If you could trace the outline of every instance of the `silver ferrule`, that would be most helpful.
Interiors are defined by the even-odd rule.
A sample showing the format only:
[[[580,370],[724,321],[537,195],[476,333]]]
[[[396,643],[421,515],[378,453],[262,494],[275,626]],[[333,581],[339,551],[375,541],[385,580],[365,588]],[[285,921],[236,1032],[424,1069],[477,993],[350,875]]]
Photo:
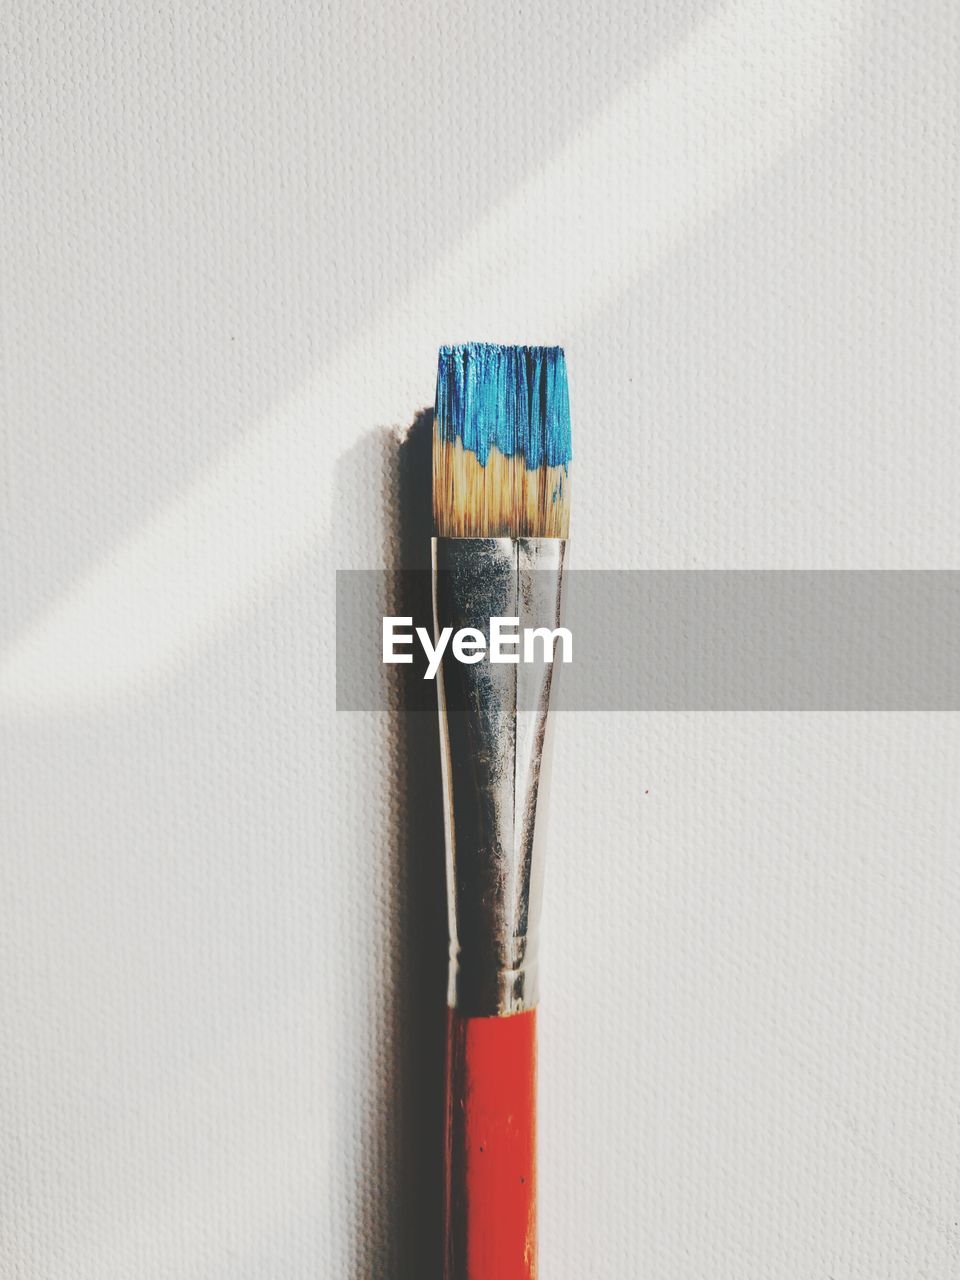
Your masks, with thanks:
[[[538,940],[542,877],[541,822],[536,821],[543,806],[547,770],[543,768],[554,663],[546,660],[542,641],[535,645],[536,661],[525,662],[522,643],[512,647],[520,661],[492,663],[488,650],[480,662],[460,662],[448,642],[439,671],[439,708],[444,797],[450,949],[448,1004],[470,1016],[506,1015],[536,1006],[538,998]],[[476,628],[489,640],[492,617],[517,619],[521,638],[525,629],[559,627],[565,540],[550,538],[434,538],[432,547],[435,643],[444,628]]]

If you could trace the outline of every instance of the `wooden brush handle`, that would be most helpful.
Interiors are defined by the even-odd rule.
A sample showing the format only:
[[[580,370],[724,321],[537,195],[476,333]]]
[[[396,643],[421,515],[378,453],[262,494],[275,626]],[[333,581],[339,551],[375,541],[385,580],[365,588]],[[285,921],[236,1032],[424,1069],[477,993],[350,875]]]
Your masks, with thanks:
[[[532,1280],[536,1275],[536,1010],[500,1017],[467,1017],[452,1009],[448,1012],[446,1087],[445,1178],[444,1228],[445,1232],[445,1280]]]

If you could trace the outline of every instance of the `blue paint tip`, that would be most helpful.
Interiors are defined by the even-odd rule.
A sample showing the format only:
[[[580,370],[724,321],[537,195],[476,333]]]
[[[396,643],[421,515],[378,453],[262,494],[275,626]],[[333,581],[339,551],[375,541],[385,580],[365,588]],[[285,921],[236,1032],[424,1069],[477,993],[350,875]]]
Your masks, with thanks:
[[[562,347],[467,343],[439,348],[436,400],[436,429],[440,440],[453,442],[458,439],[485,465],[492,446],[507,456],[521,455],[529,469],[569,465],[572,456],[568,386],[564,353]]]

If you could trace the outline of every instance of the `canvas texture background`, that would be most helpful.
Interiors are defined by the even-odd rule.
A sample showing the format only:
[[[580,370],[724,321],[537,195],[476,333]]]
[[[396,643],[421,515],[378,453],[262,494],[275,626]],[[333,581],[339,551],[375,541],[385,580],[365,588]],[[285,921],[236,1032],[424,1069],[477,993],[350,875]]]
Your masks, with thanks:
[[[443,951],[432,739],[399,710],[335,711],[334,570],[390,565],[417,535],[415,445],[402,443],[432,398],[437,344],[474,338],[565,344],[574,417],[573,562],[580,568],[944,568],[958,566],[960,8],[951,0],[673,0],[667,3],[445,4],[5,0],[0,20],[0,1275],[5,1280],[415,1280],[435,1274],[436,1094]],[[947,1280],[960,1275],[959,724],[956,714],[578,713],[558,723],[544,914],[541,1032],[541,1271],[546,1280],[647,1276],[663,1280]]]

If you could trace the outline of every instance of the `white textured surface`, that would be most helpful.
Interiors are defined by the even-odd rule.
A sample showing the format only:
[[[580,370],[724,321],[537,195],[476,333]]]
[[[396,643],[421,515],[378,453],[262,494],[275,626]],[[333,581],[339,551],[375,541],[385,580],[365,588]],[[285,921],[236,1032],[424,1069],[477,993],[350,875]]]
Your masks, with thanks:
[[[435,345],[472,336],[566,343],[578,448],[574,548],[579,566],[954,567],[958,564],[960,10],[953,0],[840,0],[500,5],[5,1],[0,19],[0,412],[2,475],[0,586],[0,1275],[5,1280],[400,1277],[397,1198],[411,1164],[393,1123],[401,1032],[394,1009],[411,931],[409,884],[391,847],[404,820],[391,718],[333,713],[332,571],[393,556],[394,437],[432,397]],[[959,721],[952,715],[577,716],[560,723],[547,895],[542,1043],[542,1270],[546,1279],[647,1275],[662,1280],[947,1280],[960,1274]]]

